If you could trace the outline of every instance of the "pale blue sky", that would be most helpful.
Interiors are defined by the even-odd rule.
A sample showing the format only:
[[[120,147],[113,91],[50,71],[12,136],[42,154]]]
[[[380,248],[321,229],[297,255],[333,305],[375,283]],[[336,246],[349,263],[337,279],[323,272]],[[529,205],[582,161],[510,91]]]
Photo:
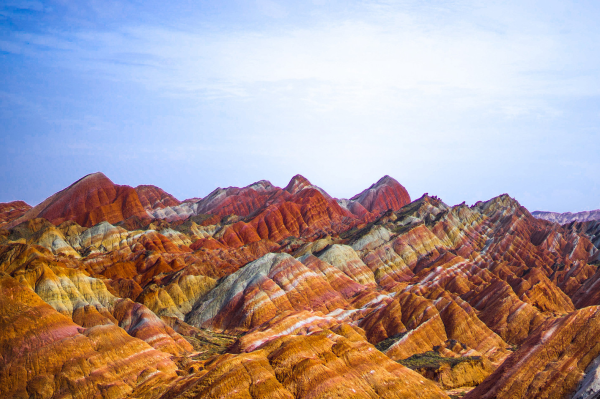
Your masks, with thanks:
[[[283,187],[298,172],[336,197],[351,197],[387,173],[402,183],[414,199],[427,191],[452,204],[482,200],[507,192],[531,210],[574,211],[600,208],[600,6],[594,1],[295,1],[47,1],[0,0],[0,202],[22,199],[33,205],[88,173],[102,171],[118,184],[156,184],[181,199],[206,195],[217,186],[246,185],[263,178]]]

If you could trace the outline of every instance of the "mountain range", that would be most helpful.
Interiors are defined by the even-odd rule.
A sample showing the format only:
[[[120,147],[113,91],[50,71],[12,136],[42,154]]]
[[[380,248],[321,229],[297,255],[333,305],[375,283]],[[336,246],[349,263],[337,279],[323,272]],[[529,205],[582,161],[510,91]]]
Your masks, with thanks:
[[[282,189],[263,179],[246,187],[218,188],[205,197],[179,200],[156,186],[118,186],[100,172],[86,176],[33,207],[20,200],[0,205],[0,397],[29,398],[456,398],[596,398],[600,393],[600,222],[592,219],[571,219],[530,212],[507,194],[474,204],[450,206],[428,193],[413,201],[402,185],[387,175],[351,199],[336,199],[298,174]]]
[[[600,210],[593,210],[591,211],[586,211],[574,213],[568,212],[564,213],[537,211],[532,212],[532,215],[538,218],[554,222],[561,224],[565,224],[573,222],[587,222],[589,221],[600,220]]]

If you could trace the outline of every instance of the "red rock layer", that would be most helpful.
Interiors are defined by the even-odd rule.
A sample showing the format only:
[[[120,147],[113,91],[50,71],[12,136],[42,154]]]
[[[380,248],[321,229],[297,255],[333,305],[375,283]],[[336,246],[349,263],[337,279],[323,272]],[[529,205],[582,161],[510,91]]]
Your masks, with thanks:
[[[370,187],[362,192],[351,198],[351,201],[360,204],[363,208],[372,213],[381,213],[389,209],[396,211],[411,202],[410,196],[405,188],[394,179],[387,175]],[[358,211],[350,209],[354,213]]]
[[[197,213],[202,214],[214,214],[222,216],[232,215],[247,216],[253,213],[257,210],[265,206],[265,203],[275,194],[281,192],[280,188],[274,186],[266,180],[265,179],[243,188],[231,187],[225,189],[219,188],[215,190],[197,203],[198,205]]]
[[[10,227],[15,226],[23,221],[38,217],[47,219],[56,225],[68,220],[73,220],[82,226],[93,226],[103,221],[115,223],[133,216],[144,218],[148,217],[134,189],[128,186],[122,186],[116,185],[101,173],[95,173],[84,177],[67,188],[53,195],[27,212],[21,217],[10,223]]]
[[[80,270],[65,267],[54,259],[48,252],[38,251],[31,247],[24,245],[12,245],[0,247],[0,270],[10,272],[18,281],[32,289],[45,301],[61,314],[71,318],[76,323],[85,328],[101,325],[116,325],[124,329],[130,336],[142,339],[156,349],[175,355],[181,355],[192,351],[190,344],[166,325],[152,312],[145,306],[127,299],[120,299],[113,296],[101,280],[93,278]]]
[[[32,207],[23,201],[14,201],[7,203],[0,203],[0,229],[7,225],[11,222],[19,218],[29,210]]]
[[[230,275],[204,298],[204,304],[190,313],[186,321],[193,325],[205,325],[228,331],[243,331],[257,326],[267,321],[280,312],[299,310],[309,310],[327,313],[336,309],[348,307],[348,303],[338,292],[333,289],[323,275],[315,273],[301,262],[286,254],[268,254]]]
[[[167,394],[171,397],[182,395],[189,397],[234,398],[362,398],[412,398],[417,391],[422,398],[448,398],[437,386],[416,373],[392,361],[365,341],[354,329],[345,324],[333,331],[325,331],[307,336],[284,336],[271,341],[255,351],[238,355],[223,355],[205,363],[200,372],[182,381]]]
[[[181,202],[171,195],[158,187],[151,185],[141,185],[134,188],[144,209],[163,209],[161,208],[176,206],[181,204]]]
[[[0,273],[0,361],[0,397],[60,397],[67,396],[75,398],[102,397],[124,398],[143,383],[164,384],[174,380],[176,366],[165,353],[155,350],[143,341],[131,337],[115,325],[100,325],[89,328],[82,328],[41,300],[34,292],[20,284],[8,275]]]
[[[318,397],[343,374],[356,395],[395,396],[374,380],[363,386],[353,378],[358,371],[363,382],[369,378],[361,367],[381,360],[370,357],[370,345],[390,340],[384,358],[397,360],[439,349],[446,356],[477,356],[497,368],[517,345],[525,346],[531,337],[554,329],[552,322],[578,313],[574,308],[594,304],[599,298],[594,294],[598,278],[596,245],[580,230],[535,219],[507,194],[472,206],[449,207],[435,197],[426,196],[399,209],[401,192],[388,177],[351,200],[338,202],[300,176],[295,176],[284,190],[263,182],[241,189],[216,190],[203,204],[205,210],[223,215],[197,215],[186,221],[153,220],[151,224],[131,223],[133,232],[104,222],[87,229],[70,220],[56,227],[40,217],[19,225],[0,236],[0,268],[31,288],[58,312],[86,329],[116,327],[164,352],[183,357],[190,351],[185,341],[156,316],[176,318],[190,322],[190,335],[204,327],[244,334],[231,349],[237,352],[201,363],[188,359],[177,361],[196,370],[169,386],[172,394],[262,396],[267,388],[276,397]],[[348,349],[348,359],[332,349],[341,341],[334,332],[356,344],[361,353]],[[151,188],[138,203],[161,205],[166,196]],[[543,373],[555,375],[567,362],[548,358]],[[460,378],[455,381],[480,381],[481,373],[473,368],[474,378]],[[445,347],[454,342],[463,349],[453,354]],[[309,354],[322,344],[330,348],[315,355]],[[551,383],[539,378],[532,384],[538,387]],[[385,375],[381,369],[372,368],[375,375]],[[342,397],[350,393],[339,387]]]
[[[338,203],[319,189],[309,184],[307,180],[301,176],[295,176],[285,189],[274,192],[265,206],[261,208],[249,222],[239,222],[224,230],[219,236],[220,240],[225,244],[233,247],[265,239],[279,241],[287,237],[308,237],[318,235],[334,234],[345,230],[357,223],[350,212],[340,207]]]
[[[600,355],[600,346],[597,341],[600,331],[600,309],[595,306],[579,310],[561,318],[549,320],[539,327],[535,331],[522,345],[519,349],[479,386],[468,394],[464,399],[507,398],[559,398],[568,397],[576,391],[579,383],[583,380],[587,367]],[[581,397],[592,397],[594,390]],[[596,369],[588,370],[593,374]]]

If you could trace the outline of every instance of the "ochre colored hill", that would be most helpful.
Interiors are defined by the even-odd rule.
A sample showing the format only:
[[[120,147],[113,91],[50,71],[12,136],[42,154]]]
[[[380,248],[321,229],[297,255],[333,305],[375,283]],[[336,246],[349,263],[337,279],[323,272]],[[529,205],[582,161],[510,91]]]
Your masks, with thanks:
[[[213,398],[324,398],[332,396],[366,398],[447,398],[458,390],[471,391],[467,398],[593,397],[598,394],[598,281],[598,228],[595,221],[563,225],[535,218],[514,199],[505,194],[473,205],[448,206],[437,197],[425,195],[411,203],[407,191],[388,175],[350,200],[336,200],[298,174],[282,189],[264,180],[243,188],[218,189],[204,198],[181,202],[155,186],[121,187],[99,173],[87,176],[33,208],[23,203],[1,204],[4,223],[0,237],[0,397]]]

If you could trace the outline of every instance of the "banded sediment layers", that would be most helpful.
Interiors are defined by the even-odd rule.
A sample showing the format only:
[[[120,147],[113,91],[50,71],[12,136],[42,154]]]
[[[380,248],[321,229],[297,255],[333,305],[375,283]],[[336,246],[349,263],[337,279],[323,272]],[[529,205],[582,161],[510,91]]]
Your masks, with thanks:
[[[173,398],[177,397],[302,398],[350,397],[363,398],[447,398],[452,389],[472,390],[468,397],[593,397],[597,392],[598,346],[598,230],[596,222],[561,224],[536,218],[507,194],[472,205],[449,206],[437,197],[426,195],[412,202],[405,188],[388,175],[350,199],[336,199],[298,174],[283,189],[263,180],[242,188],[218,188],[205,197],[181,201],[156,186],[120,187],[98,172],[82,179],[33,208],[22,202],[0,204],[0,380],[0,394],[5,397],[104,397]]]
[[[538,218],[554,222],[561,224],[565,224],[573,222],[585,222],[597,220],[600,220],[600,210],[594,210],[590,211],[586,211],[573,213],[569,212],[563,213],[551,212],[539,211],[535,211],[531,214]]]

